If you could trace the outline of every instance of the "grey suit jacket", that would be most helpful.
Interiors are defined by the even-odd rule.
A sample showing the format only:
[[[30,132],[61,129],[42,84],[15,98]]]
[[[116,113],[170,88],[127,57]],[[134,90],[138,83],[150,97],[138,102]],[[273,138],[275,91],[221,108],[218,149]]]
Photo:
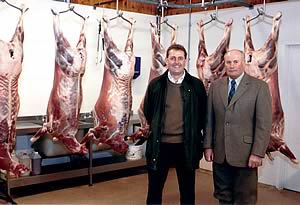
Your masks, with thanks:
[[[206,134],[204,140],[204,148],[212,148],[214,152],[214,162],[219,163],[223,163],[225,158],[230,165],[240,167],[248,167],[248,160],[251,154],[263,157],[269,142],[272,123],[272,111],[271,98],[268,85],[264,82],[250,76],[245,73],[229,105],[228,104],[228,78],[226,77],[212,83],[209,91],[208,100],[208,111],[206,129]]]

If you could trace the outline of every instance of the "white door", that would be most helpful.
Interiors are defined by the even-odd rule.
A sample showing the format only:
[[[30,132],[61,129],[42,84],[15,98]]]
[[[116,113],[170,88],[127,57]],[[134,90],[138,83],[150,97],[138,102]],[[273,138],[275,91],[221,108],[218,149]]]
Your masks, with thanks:
[[[286,58],[284,61],[288,71],[287,96],[286,100],[287,104],[285,114],[285,126],[286,132],[285,139],[290,148],[298,160],[300,161],[300,45],[298,44],[296,45],[288,45],[286,48]],[[300,192],[300,166],[290,163],[285,163],[284,177],[283,188]]]

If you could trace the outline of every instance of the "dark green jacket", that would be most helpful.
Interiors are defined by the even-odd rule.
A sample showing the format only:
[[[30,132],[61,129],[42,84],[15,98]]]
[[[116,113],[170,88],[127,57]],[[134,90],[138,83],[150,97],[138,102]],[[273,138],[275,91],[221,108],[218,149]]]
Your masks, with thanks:
[[[202,133],[205,126],[207,95],[203,83],[198,79],[192,76],[186,71],[185,77],[180,87],[180,90],[183,102],[183,112],[184,128],[183,141],[185,149],[186,161],[186,168],[190,170],[199,168],[199,162],[203,155],[203,135]],[[165,104],[166,99],[168,75],[167,76],[167,70],[164,74],[152,80],[147,89],[144,104],[144,114],[150,126],[150,133],[147,142],[146,152],[147,164],[150,169],[156,170],[157,160],[159,158],[161,137],[164,124]]]

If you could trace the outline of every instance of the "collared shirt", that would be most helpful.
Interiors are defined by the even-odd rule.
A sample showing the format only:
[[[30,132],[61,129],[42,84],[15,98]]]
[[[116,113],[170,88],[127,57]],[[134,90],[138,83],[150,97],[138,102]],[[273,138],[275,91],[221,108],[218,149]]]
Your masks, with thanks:
[[[236,84],[235,89],[236,91],[244,75],[244,71],[237,79],[235,79]],[[231,82],[233,79],[229,77],[228,86],[228,95],[229,93],[229,92],[231,88]]]
[[[175,78],[169,73],[171,72],[168,72],[168,78],[172,83],[177,84],[181,84],[184,79],[185,75],[185,69],[184,72],[182,76],[177,80],[173,79]]]

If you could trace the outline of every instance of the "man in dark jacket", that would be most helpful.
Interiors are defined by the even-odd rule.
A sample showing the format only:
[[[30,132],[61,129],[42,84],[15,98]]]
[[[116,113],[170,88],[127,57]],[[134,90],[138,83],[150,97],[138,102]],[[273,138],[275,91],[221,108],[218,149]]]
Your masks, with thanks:
[[[203,83],[198,79],[190,75],[185,69],[187,53],[184,47],[178,44],[173,44],[167,49],[166,62],[168,70],[162,75],[151,81],[147,89],[144,104],[144,113],[150,128],[150,134],[147,143],[146,154],[148,170],[148,189],[147,204],[161,204],[163,189],[168,173],[170,167],[175,167],[177,175],[179,187],[181,204],[195,204],[195,169],[199,168],[199,162],[203,155],[203,137],[202,133],[205,125],[206,111],[206,103],[207,97]]]

